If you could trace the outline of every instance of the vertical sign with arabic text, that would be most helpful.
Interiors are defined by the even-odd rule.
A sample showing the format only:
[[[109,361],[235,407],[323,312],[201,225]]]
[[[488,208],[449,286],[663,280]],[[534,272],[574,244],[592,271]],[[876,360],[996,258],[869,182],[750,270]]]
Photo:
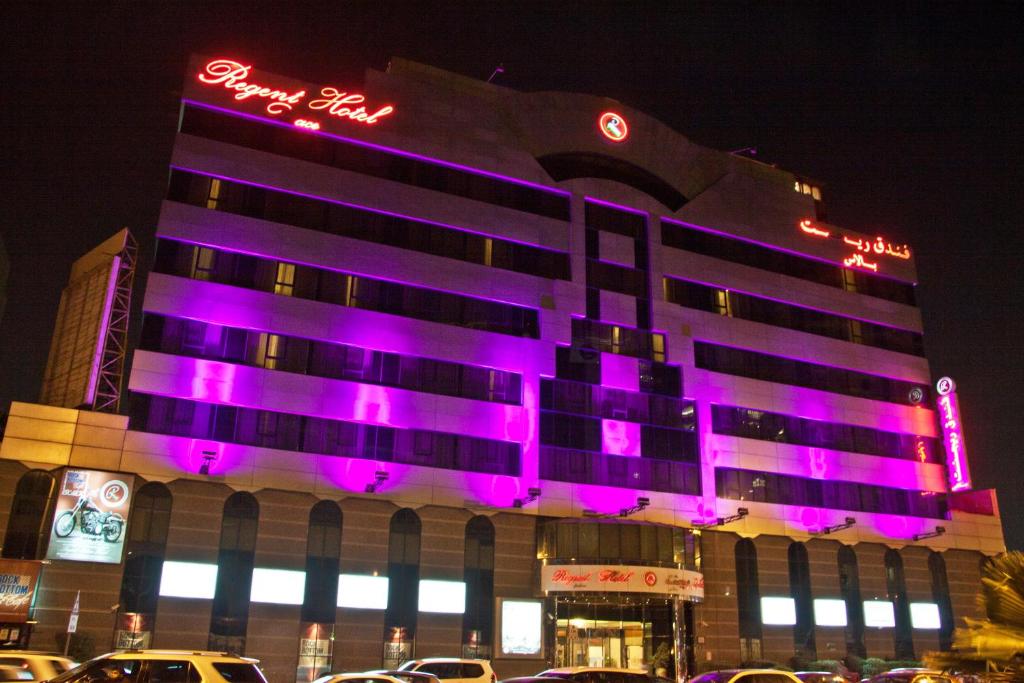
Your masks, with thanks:
[[[950,490],[954,492],[969,490],[972,486],[968,465],[960,411],[955,384],[950,377],[943,377],[936,383],[938,417],[943,435],[943,441],[947,457],[947,467]]]

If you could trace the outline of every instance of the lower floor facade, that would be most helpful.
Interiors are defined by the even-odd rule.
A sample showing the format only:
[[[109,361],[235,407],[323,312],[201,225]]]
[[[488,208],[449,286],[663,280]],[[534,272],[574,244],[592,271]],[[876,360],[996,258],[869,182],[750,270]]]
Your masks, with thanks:
[[[52,650],[67,629],[73,606],[78,602],[77,634],[90,637],[97,654],[118,646],[228,650],[259,658],[271,683],[311,679],[321,671],[357,671],[392,666],[407,657],[474,656],[490,658],[499,678],[530,674],[555,665],[603,665],[658,669],[679,674],[755,661],[839,659],[849,655],[911,660],[946,646],[960,618],[978,616],[975,602],[984,555],[978,551],[860,542],[849,546],[825,536],[798,541],[769,533],[745,538],[725,526],[697,529],[650,523],[632,517],[560,518],[530,514],[529,503],[516,510],[438,505],[405,506],[388,498],[386,488],[332,499],[270,487],[245,492],[213,478],[180,478],[157,482],[136,476],[120,562],[52,560],[43,564],[29,620],[5,626],[9,645]],[[3,558],[44,558],[56,511],[51,499],[60,492],[66,467],[49,469],[5,458],[0,461],[0,530],[4,531]],[[85,512],[72,531],[101,548],[117,530]],[[55,483],[46,503],[26,493],[48,477]],[[31,503],[42,522],[34,532],[23,523]]]

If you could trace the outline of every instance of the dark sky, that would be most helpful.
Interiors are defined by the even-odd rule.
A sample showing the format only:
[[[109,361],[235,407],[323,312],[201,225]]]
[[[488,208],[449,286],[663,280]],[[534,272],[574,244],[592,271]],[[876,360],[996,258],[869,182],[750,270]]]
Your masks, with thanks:
[[[294,1],[286,3],[0,3],[4,36],[0,50],[0,230],[12,261],[7,310],[0,324],[0,402],[37,399],[58,300],[73,260],[124,225],[132,228],[149,247],[164,186],[188,53],[228,55],[257,67],[314,82],[358,82],[365,67],[383,69],[393,54],[485,80],[499,61],[506,69],[497,82],[522,90],[565,90],[608,96],[645,111],[701,144],[725,150],[756,146],[759,159],[823,181],[830,222],[909,243],[917,255],[927,351],[935,376],[952,375],[958,382],[975,485],[998,488],[1009,547],[1024,549],[1024,422],[1017,411],[1024,379],[1021,267],[1022,163],[1021,93],[1024,74],[1020,3],[696,3],[442,2],[333,2],[316,5]]]

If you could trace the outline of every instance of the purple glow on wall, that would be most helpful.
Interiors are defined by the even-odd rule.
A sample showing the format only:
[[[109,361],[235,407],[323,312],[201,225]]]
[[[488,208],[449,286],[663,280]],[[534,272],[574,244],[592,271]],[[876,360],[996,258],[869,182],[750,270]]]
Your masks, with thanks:
[[[607,419],[602,419],[602,451],[607,454],[639,457],[641,453],[640,425],[636,423]]]
[[[957,394],[954,383],[947,378],[941,378],[936,386],[939,394],[937,399],[938,415],[943,435],[943,441],[947,457],[947,466],[949,489],[954,492],[969,490],[972,486],[968,463]]]
[[[602,352],[600,358],[601,382],[602,386],[634,392],[639,392],[639,360],[632,357]]]
[[[321,130],[319,131],[303,131],[309,134],[330,138],[350,144],[420,161],[499,180],[543,191],[553,195],[566,197],[571,196],[569,192],[541,184],[432,157],[354,138],[350,138]],[[183,99],[182,103],[287,129],[294,129],[293,124],[218,106],[192,99]]]

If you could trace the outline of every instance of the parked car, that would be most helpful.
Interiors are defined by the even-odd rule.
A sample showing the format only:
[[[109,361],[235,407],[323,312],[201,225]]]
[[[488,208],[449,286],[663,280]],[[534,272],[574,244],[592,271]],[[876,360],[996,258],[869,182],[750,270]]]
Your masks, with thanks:
[[[426,658],[406,661],[399,666],[399,671],[423,672],[432,674],[445,683],[497,683],[497,678],[489,660],[454,658]]]
[[[564,667],[545,670],[538,675],[542,677],[555,678],[571,681],[575,683],[654,683],[655,677],[642,670],[608,667],[594,667],[578,666],[576,667]]]
[[[560,683],[563,679],[539,675],[532,676],[527,676],[510,678],[499,681],[498,683]]]
[[[317,679],[312,683],[407,683],[402,679],[388,675],[382,672],[370,671],[371,672],[351,673],[344,673],[328,674]],[[418,681],[415,683],[429,683],[429,681]]]
[[[869,678],[869,683],[954,683],[953,677],[939,671],[921,668],[899,668],[875,675]]]
[[[800,679],[792,673],[773,669],[733,669],[708,672],[691,679],[689,683],[800,683]]]
[[[833,672],[813,671],[800,671],[793,674],[798,678],[805,683],[846,683],[846,679],[842,676]]]
[[[143,681],[165,683],[267,683],[258,666],[258,660],[219,652],[161,650],[128,650],[99,656],[53,678],[49,683],[139,683]]]
[[[40,681],[46,681],[75,667],[77,663],[66,657],[53,653],[34,651],[0,651],[0,666],[6,666],[13,667],[20,672],[15,680],[4,676],[3,680]]]
[[[374,674],[381,674],[395,678],[404,683],[438,683],[440,679],[436,675],[422,671],[379,670],[373,670],[365,673]]]

